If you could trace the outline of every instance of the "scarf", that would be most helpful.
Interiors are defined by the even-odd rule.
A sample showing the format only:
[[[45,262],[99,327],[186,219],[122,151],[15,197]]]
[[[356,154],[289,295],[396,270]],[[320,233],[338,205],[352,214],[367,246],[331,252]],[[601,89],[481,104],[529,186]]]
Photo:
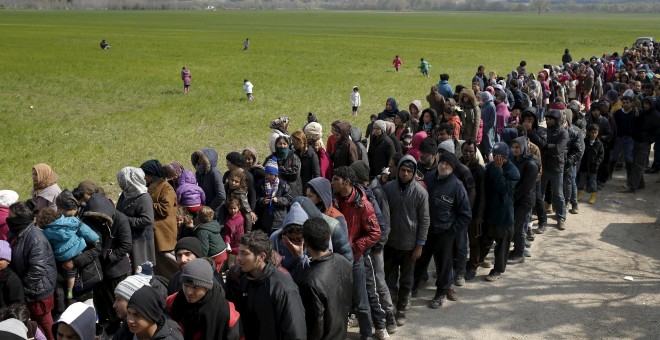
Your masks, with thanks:
[[[150,176],[153,177],[164,177],[163,174],[163,168],[161,164],[158,160],[151,160],[144,162],[140,167],[144,172],[145,174]]]
[[[136,197],[147,192],[146,182],[144,178],[144,172],[142,169],[133,167],[126,167],[121,169],[117,175],[117,180],[119,185],[122,190],[122,195],[126,197],[127,199]]]
[[[179,291],[174,299],[172,307],[172,319],[182,324],[184,339],[189,340],[198,339],[198,334],[201,334],[203,339],[223,339],[230,315],[230,310],[229,305],[217,283],[214,283],[214,288],[208,291],[206,296],[196,303],[192,304],[187,301],[183,290]]]
[[[7,217],[6,222],[12,234],[16,235],[28,227],[34,220],[33,216],[29,215],[30,216],[23,216]]]
[[[285,161],[287,158],[290,151],[290,149],[289,148],[285,148],[277,147],[276,150],[275,155],[279,161],[280,160]]]
[[[263,187],[265,194],[266,198],[271,198],[271,201],[269,203],[269,212],[272,216],[274,208],[272,197],[275,197],[277,193],[279,185],[279,178],[275,176],[275,179],[271,182],[267,180],[264,181],[264,185]]]
[[[37,181],[34,186],[35,195],[38,195],[39,191],[43,189],[56,183],[58,179],[58,175],[52,170],[50,166],[44,163],[39,163],[32,168],[36,171]]]

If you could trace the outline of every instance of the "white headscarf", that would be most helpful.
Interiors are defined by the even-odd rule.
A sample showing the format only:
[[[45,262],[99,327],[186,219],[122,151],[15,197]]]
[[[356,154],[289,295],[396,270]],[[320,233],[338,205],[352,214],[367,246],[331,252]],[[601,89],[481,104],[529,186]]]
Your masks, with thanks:
[[[134,167],[126,167],[117,172],[117,180],[119,185],[122,190],[123,195],[127,198],[131,198],[136,197],[142,194],[147,193],[147,189],[144,171],[142,169]]]

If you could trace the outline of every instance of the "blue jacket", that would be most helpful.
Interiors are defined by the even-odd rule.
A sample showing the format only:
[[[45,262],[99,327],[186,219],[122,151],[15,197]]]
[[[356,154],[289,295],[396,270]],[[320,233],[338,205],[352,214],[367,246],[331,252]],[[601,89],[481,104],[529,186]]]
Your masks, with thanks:
[[[485,184],[486,200],[487,204],[484,219],[489,225],[498,226],[504,226],[513,228],[514,220],[514,205],[515,189],[520,177],[519,170],[513,162],[509,161],[500,168],[496,168],[493,161],[486,165]],[[500,233],[496,233],[493,237],[502,237]]]
[[[449,84],[447,80],[443,80],[438,83],[437,87],[439,92],[445,99],[446,100],[453,97],[454,93],[452,88]]]
[[[76,217],[66,217],[62,215],[56,220],[45,227],[43,231],[45,236],[50,243],[53,249],[53,253],[56,261],[61,262],[70,260],[82,252],[87,247],[87,243],[92,244],[99,242],[101,238],[91,228],[82,222]]]

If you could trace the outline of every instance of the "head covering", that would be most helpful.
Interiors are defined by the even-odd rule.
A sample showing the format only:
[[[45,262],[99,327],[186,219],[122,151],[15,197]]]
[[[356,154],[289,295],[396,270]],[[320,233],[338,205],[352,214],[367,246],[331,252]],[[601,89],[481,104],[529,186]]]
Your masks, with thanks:
[[[145,174],[141,168],[129,167],[125,167],[118,172],[116,177],[119,185],[122,190],[122,194],[127,198],[131,198],[136,197],[147,192],[146,182],[144,178]]]
[[[369,177],[370,169],[369,165],[364,161],[362,160],[358,160],[351,164],[350,166],[354,171],[356,175],[356,178],[361,182],[369,181]]]
[[[443,150],[449,153],[455,154],[455,147],[454,143],[452,139],[448,139],[450,140],[443,141],[442,143],[438,144],[438,150]]]
[[[307,118],[307,122],[309,123],[314,122],[318,122],[318,119],[313,112],[309,112]]]
[[[10,246],[8,242],[4,240],[0,240],[0,260],[4,259],[10,262],[11,262],[12,256],[11,258],[12,251]]]
[[[276,176],[279,175],[279,166],[278,166],[276,157],[272,157],[266,162],[265,169],[266,173],[276,175]]]
[[[325,149],[325,146],[323,142],[323,137],[322,126],[320,123],[316,122],[310,122],[304,127],[303,131],[306,136],[308,140],[319,140],[321,144],[321,147]]]
[[[609,90],[606,95],[607,99],[608,99],[613,102],[619,101],[618,100],[618,92],[615,90]]]
[[[486,91],[483,91],[479,93],[480,98],[481,98],[484,103],[492,102],[493,101],[493,97],[491,93]]]
[[[505,92],[504,89],[504,87],[502,85],[498,84],[497,84],[493,86],[495,90],[500,90],[501,92]]]
[[[208,261],[202,258],[198,258],[187,263],[183,269],[181,273],[180,280],[181,284],[190,284],[194,286],[205,288],[211,290],[213,287],[214,282],[213,279],[213,269]]]
[[[511,142],[513,143],[515,142],[516,143],[520,146],[521,150],[521,157],[527,156],[528,152],[528,148],[527,139],[525,136],[521,136],[516,138]]]
[[[406,122],[410,120],[410,115],[407,111],[403,110],[396,112],[396,116],[400,118],[403,122]]]
[[[252,154],[255,160],[254,164],[258,162],[258,155],[256,151],[253,147],[248,147],[244,149],[243,152],[244,154],[247,150],[248,153]]]
[[[631,89],[627,89],[629,90],[624,91],[623,95],[624,97],[628,96],[626,97],[632,97],[630,98],[634,97],[634,91]]]
[[[146,285],[149,286],[149,281],[144,277],[140,275],[133,275],[129,276],[118,284],[115,289],[114,292],[115,295],[120,296],[128,301],[137,290]]]
[[[457,169],[456,168],[458,164],[458,160],[454,154],[452,153],[446,152],[439,156],[438,161],[438,165],[440,162],[444,162],[452,166],[453,169]]]
[[[145,162],[139,167],[143,170],[146,176],[147,175],[153,177],[164,177],[163,174],[163,168],[161,164],[158,160],[149,160]]]
[[[146,319],[154,323],[158,322],[162,315],[165,307],[164,301],[154,288],[147,286],[143,286],[132,295],[127,307],[134,309]],[[200,260],[205,262],[210,266],[205,260]]]
[[[328,179],[321,177],[316,177],[309,181],[307,185],[320,197],[324,204],[327,210],[332,204],[332,190],[330,181]]]
[[[184,169],[183,165],[179,162],[175,162],[177,161],[169,163],[170,169],[171,167],[174,171],[176,176],[179,176],[184,170]]]
[[[416,163],[410,160],[402,160],[400,164],[399,165],[399,169],[403,167],[405,167],[411,170],[416,171]]]
[[[202,252],[201,246],[201,242],[195,237],[184,237],[178,240],[175,246],[175,255],[179,250],[183,249],[187,250],[193,253],[197,258],[201,258],[205,256]]]
[[[437,144],[433,137],[427,137],[420,143],[419,150],[421,152],[429,154],[435,154],[437,151]]]
[[[377,128],[380,129],[385,135],[387,132],[387,127],[385,121],[381,120],[378,120],[374,122],[373,128]]]
[[[308,218],[308,214],[304,210],[299,203],[296,202],[291,205],[291,207],[289,211],[286,215],[284,219],[282,228],[283,230],[290,226],[295,225],[302,226]]]
[[[19,197],[18,193],[12,190],[0,190],[0,207],[8,207],[17,202],[19,198]]]
[[[146,281],[149,282],[154,274],[153,266],[153,262],[148,261],[141,264],[141,265],[136,268],[136,275],[138,275],[148,280]]]
[[[56,206],[60,209],[67,211],[76,210],[79,208],[78,202],[75,198],[70,190],[65,189],[57,196],[56,201]]]
[[[271,121],[269,127],[272,129],[276,129],[282,132],[286,133],[290,121],[288,117],[280,117]]]
[[[70,326],[77,334],[81,340],[94,340],[96,335],[96,314],[94,308],[91,306],[81,302],[76,302],[68,307],[60,317],[59,320],[52,325],[53,334],[57,334],[57,329],[60,323],[64,323]]]
[[[50,166],[44,163],[40,163],[33,166],[33,168],[36,172],[37,177],[37,181],[34,185],[34,190],[40,190],[45,188],[56,183],[58,179],[58,175],[52,170]]]
[[[89,179],[85,179],[78,184],[77,188],[81,191],[86,194],[91,195],[97,192],[98,188],[98,186],[94,181]]]
[[[497,142],[499,143],[495,143],[493,147],[492,152],[494,155],[500,155],[506,157],[510,156],[509,155],[509,148],[507,144],[503,142]]]
[[[234,151],[226,155],[226,160],[232,164],[241,168],[243,168],[246,166],[245,159],[242,155],[241,153]]]
[[[0,322],[0,338],[4,340],[20,340],[27,339],[27,334],[28,330],[25,324],[21,321],[14,318],[10,318]]]
[[[392,109],[389,111],[398,111],[398,106],[395,99],[390,97],[385,101],[388,102],[391,104]]]

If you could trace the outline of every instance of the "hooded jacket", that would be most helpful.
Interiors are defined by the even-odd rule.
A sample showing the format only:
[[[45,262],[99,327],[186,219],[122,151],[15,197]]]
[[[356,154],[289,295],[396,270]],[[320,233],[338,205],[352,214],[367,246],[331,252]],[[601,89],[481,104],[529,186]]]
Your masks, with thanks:
[[[360,128],[356,127],[350,127],[350,135],[351,139],[356,146],[358,154],[358,159],[365,161],[368,165],[369,163],[367,151],[365,144],[362,139],[362,132]]]
[[[421,118],[421,113],[423,109],[422,104],[420,100],[414,100],[412,101],[408,108],[411,113],[411,122],[413,127],[416,127],[418,123]],[[418,118],[413,117],[411,107],[416,107],[417,111],[419,114]]]
[[[561,125],[561,112],[558,110],[549,110],[545,117],[553,117],[556,121],[555,125],[547,128],[547,144],[542,148],[542,157],[543,171],[549,173],[553,172],[556,173],[564,173],[565,155],[566,150],[569,140],[569,136],[567,131]],[[547,147],[553,143],[554,147]]]
[[[462,138],[463,140],[472,139],[476,141],[479,129],[481,118],[481,110],[473,90],[467,88],[462,90],[459,96],[459,102],[458,104],[463,111],[464,112],[465,120]],[[468,102],[464,102],[464,98],[468,98]]]
[[[223,204],[226,198],[222,177],[217,167],[218,155],[216,151],[212,148],[207,148],[194,152],[191,157],[191,161],[197,170],[195,175],[198,185],[204,190],[206,197],[206,205],[210,207],[217,212],[218,208]],[[197,165],[203,168],[204,172],[200,172],[201,169],[197,169]]]
[[[194,236],[200,241],[202,254],[203,254],[207,257],[212,257],[226,250],[226,244],[221,234],[222,227],[216,220],[209,222],[200,224],[194,228]]]
[[[387,245],[395,249],[407,251],[411,250],[416,246],[423,246],[426,241],[429,228],[430,220],[428,198],[428,193],[417,180],[413,178],[408,184],[402,184],[398,178],[396,180],[388,182],[383,188],[389,205],[390,217],[390,230]],[[411,155],[406,155],[398,162],[397,171],[405,161],[411,161],[414,165],[413,173],[417,173],[417,167],[416,162]]]
[[[57,330],[60,323],[64,323],[70,326],[77,334],[80,340],[94,340],[96,335],[96,314],[93,307],[90,306],[81,302],[76,302],[68,307],[62,314],[57,322],[53,323],[52,328],[52,333],[57,335]]]
[[[353,186],[351,194],[347,197],[342,197],[336,193],[332,204],[343,214],[347,221],[347,225],[349,240],[352,248],[354,260],[358,260],[361,256],[378,242],[381,236],[381,232],[374,208],[363,189],[358,186]]]
[[[505,127],[510,116],[510,113],[505,102],[501,102],[496,105],[496,120],[497,134],[502,136],[502,132]]]
[[[193,172],[189,170],[184,170],[178,178],[178,186],[176,190],[177,202],[180,205],[184,207],[193,207],[206,204],[206,196],[204,190],[197,185],[197,181]]]
[[[489,236],[495,238],[502,238],[507,232],[512,236],[514,221],[514,208],[515,188],[520,179],[520,174],[517,167],[511,161],[507,161],[501,168],[496,168],[493,161],[486,165],[485,182],[485,186],[486,200],[488,203],[486,207],[484,219],[490,227],[489,232]]]
[[[546,146],[547,142],[547,129],[538,125],[538,120],[536,115],[536,111],[533,107],[532,109],[528,109],[523,112],[522,115],[521,121],[523,121],[525,117],[533,117],[534,121],[532,125],[532,129],[527,132],[527,136],[532,143],[536,145],[539,149],[543,150]]]
[[[318,194],[322,201],[323,207],[317,207],[323,214],[335,219],[339,222],[342,229],[346,231],[348,236],[348,229],[346,220],[344,216],[333,204],[332,188],[329,180],[319,178],[311,180],[307,185],[315,191]],[[307,211],[308,215],[310,213]]]
[[[567,130],[569,137],[569,141],[567,145],[566,152],[565,160],[566,168],[573,166],[578,164],[582,158],[584,151],[584,140],[581,131],[576,127],[570,124],[566,130]]]
[[[42,231],[51,244],[56,261],[63,262],[70,260],[82,252],[87,246],[87,244],[93,244],[100,241],[99,236],[88,226],[82,222],[76,217],[66,217],[62,214],[58,219],[47,225]]]
[[[281,229],[277,230],[270,235],[270,239],[273,250],[282,256],[282,260],[280,262],[280,266],[284,267],[289,273],[294,281],[294,282],[298,283],[303,273],[308,267],[311,260],[305,250],[300,256],[294,256],[286,246],[282,238],[283,231],[290,225],[298,225],[302,226],[304,222],[308,219],[308,215],[304,210],[299,203],[294,202],[291,207],[291,208],[285,217],[283,225]]]
[[[482,149],[485,154],[484,156],[487,157],[491,152],[493,146],[497,140],[496,133],[497,129],[496,122],[496,108],[493,102],[493,99],[491,94],[487,92],[481,92],[481,96],[483,104],[481,108],[481,118],[483,121],[483,131],[484,137],[482,140]]]
[[[105,195],[98,193],[94,193],[86,204],[83,214],[82,220],[92,228],[101,238],[102,252],[100,257],[105,279],[114,279],[131,272],[131,267],[127,256],[130,252],[132,247],[131,230],[126,216],[122,213],[116,210],[112,202]]]
[[[246,339],[271,339],[275,340],[288,339],[294,340],[307,338],[305,319],[305,310],[301,300],[298,288],[290,276],[280,271],[269,261],[263,271],[261,277],[255,279],[248,273],[239,273],[240,277],[236,282],[228,277],[227,299],[233,302],[240,314]]]
[[[14,234],[11,233],[8,241],[12,247],[12,259],[10,266],[21,280],[23,285],[26,301],[29,302],[42,300],[54,294],[57,274],[56,265],[51,245],[41,231],[33,222],[24,229]]]
[[[350,137],[350,132],[351,124],[345,121],[342,121],[336,124],[341,136],[335,143],[335,149],[334,153],[331,157],[333,162],[333,168],[337,168],[343,166],[350,166],[351,164],[359,159],[357,147]]]
[[[535,192],[537,175],[539,171],[539,161],[528,149],[528,142],[526,137],[523,136],[513,139],[520,147],[522,152],[520,156],[511,158],[519,171],[520,179],[515,188],[514,199],[514,205],[517,210],[519,208],[526,209],[530,208],[534,205],[536,196]]]
[[[421,131],[417,133],[416,133],[413,138],[411,148],[408,149],[407,154],[408,155],[412,156],[414,158],[415,162],[418,162],[420,157],[420,153],[419,148],[421,144],[422,141],[428,136],[426,132],[425,131]]]
[[[602,143],[598,138],[592,143],[588,136],[584,141],[585,144],[584,153],[580,163],[580,167],[579,172],[591,174],[598,174],[598,169],[604,158],[604,147]]]

